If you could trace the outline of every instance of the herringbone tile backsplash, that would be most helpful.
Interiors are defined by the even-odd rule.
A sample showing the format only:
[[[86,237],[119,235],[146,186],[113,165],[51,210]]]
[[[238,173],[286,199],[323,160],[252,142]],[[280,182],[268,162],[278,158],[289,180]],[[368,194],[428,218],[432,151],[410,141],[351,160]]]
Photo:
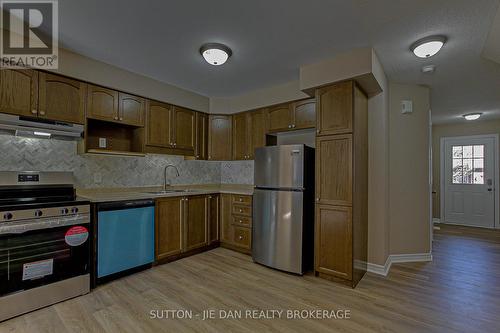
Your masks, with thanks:
[[[67,141],[17,137],[9,135],[0,135],[0,171],[24,171],[28,170],[45,171],[73,171],[78,187],[87,188],[104,187],[143,186],[153,186],[163,184],[163,168],[170,163],[176,165],[180,173],[180,177],[175,177],[175,172],[172,168],[168,172],[173,184],[253,184],[253,161],[229,162],[199,161],[185,161],[181,156],[154,155],[152,154],[145,157],[131,157],[88,155],[77,155],[77,142]]]

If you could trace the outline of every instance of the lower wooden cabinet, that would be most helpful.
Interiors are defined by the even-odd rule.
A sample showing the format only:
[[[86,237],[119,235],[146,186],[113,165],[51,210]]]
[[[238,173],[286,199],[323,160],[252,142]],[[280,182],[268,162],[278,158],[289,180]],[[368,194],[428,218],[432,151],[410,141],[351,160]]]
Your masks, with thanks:
[[[182,254],[183,253],[209,245],[209,232],[211,232],[210,222],[213,218],[212,215],[218,213],[212,213],[212,209],[218,212],[218,208],[214,202],[211,196],[202,195],[198,196],[177,197],[169,198],[156,199],[156,261]]]
[[[222,194],[221,197],[221,245],[244,253],[251,253],[252,218],[252,196],[246,195]]]
[[[220,209],[220,196],[217,194],[207,196],[208,218],[208,241],[209,245],[217,243],[219,241]]]

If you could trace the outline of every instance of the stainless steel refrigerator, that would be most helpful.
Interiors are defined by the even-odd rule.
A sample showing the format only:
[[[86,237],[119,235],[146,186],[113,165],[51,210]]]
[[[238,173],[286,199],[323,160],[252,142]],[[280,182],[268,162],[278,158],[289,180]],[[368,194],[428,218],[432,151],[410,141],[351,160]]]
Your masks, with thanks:
[[[301,274],[313,268],[314,252],[314,149],[303,145],[283,145],[258,148],[255,152],[255,161],[254,172],[255,188],[253,202],[252,255],[255,262],[284,271]]]

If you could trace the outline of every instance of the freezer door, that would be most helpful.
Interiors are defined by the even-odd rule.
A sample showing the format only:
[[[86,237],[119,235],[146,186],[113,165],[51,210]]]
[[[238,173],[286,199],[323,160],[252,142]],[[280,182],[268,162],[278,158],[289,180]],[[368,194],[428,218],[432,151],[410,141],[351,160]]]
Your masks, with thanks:
[[[252,255],[255,262],[278,269],[299,274],[303,273],[302,261],[303,227],[303,192],[291,191],[282,191],[264,190],[256,189],[254,193],[253,204],[253,223],[252,246]]]
[[[281,146],[276,146],[264,147],[256,149],[255,156],[254,178],[256,187],[273,188],[304,188],[304,145],[283,145]]]

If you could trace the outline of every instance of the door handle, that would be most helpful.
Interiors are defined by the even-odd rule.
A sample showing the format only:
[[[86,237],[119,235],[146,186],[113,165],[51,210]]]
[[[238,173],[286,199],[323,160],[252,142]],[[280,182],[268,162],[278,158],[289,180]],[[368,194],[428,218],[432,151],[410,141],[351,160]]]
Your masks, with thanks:
[[[488,188],[488,192],[492,192],[494,190],[492,188]]]

